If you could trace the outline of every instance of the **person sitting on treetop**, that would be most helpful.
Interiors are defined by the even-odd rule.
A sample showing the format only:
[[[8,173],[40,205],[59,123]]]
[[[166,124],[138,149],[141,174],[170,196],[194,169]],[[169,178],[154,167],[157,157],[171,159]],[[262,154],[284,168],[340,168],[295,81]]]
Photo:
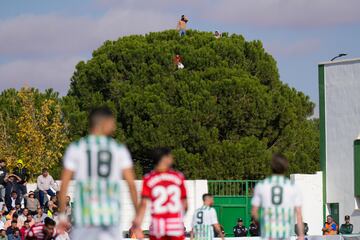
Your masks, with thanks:
[[[179,21],[177,25],[177,29],[179,32],[180,36],[185,36],[186,34],[186,30],[188,19],[185,15],[182,15],[180,20]]]
[[[184,67],[184,65],[182,63],[182,59],[180,55],[178,54],[174,56],[173,60],[174,64],[179,68],[177,69],[183,69]]]

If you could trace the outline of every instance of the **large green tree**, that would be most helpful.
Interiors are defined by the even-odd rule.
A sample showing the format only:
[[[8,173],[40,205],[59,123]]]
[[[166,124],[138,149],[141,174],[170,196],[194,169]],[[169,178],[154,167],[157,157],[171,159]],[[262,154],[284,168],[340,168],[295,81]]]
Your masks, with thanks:
[[[275,61],[272,56],[265,51],[260,41],[247,41],[240,35],[226,35],[216,40],[211,33],[194,31],[188,31],[186,37],[179,37],[176,31],[170,31],[123,37],[116,41],[107,41],[98,49],[94,51],[91,60],[77,64],[68,95],[63,100],[63,108],[75,138],[85,134],[87,128],[85,119],[86,113],[92,106],[105,105],[110,106],[116,113],[119,129],[116,135],[118,139],[127,143],[137,163],[146,172],[151,166],[149,162],[149,152],[152,148],[165,145],[173,148],[177,159],[177,167],[190,178],[223,179],[256,179],[268,174],[268,158],[274,152],[284,152],[292,162],[290,172],[313,172],[319,169],[319,142],[317,121],[309,120],[313,112],[314,105],[307,96],[281,82]],[[179,70],[172,61],[175,54],[180,54],[183,59],[184,69]]]

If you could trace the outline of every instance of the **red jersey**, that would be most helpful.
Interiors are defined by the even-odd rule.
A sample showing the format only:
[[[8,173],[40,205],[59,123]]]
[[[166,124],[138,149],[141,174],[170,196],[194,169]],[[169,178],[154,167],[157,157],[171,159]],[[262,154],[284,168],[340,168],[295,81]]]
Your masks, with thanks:
[[[25,233],[25,239],[28,239],[45,240],[45,231],[44,233],[45,224],[41,223],[38,223],[34,225]],[[46,239],[46,240],[51,239],[55,239],[57,235],[55,228],[52,237]]]
[[[184,209],[183,200],[187,197],[185,185],[184,183],[185,179],[182,173],[173,170],[169,170],[165,172],[159,172],[153,171],[145,176],[143,180],[142,197],[150,199],[151,203],[151,212],[152,218],[150,230],[150,235],[158,237],[167,236],[184,236],[184,219],[183,221]]]

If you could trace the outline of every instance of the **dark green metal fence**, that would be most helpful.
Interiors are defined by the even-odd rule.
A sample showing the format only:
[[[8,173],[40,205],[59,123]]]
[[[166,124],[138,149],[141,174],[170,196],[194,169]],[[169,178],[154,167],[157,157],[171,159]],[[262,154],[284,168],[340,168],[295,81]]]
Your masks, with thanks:
[[[216,196],[252,196],[257,181],[253,180],[208,180],[208,192]]]
[[[215,202],[214,207],[216,209],[220,223],[224,228],[225,234],[229,237],[233,236],[232,228],[236,225],[237,218],[242,218],[246,227],[249,225],[251,217],[250,213],[251,211],[251,200],[255,186],[258,181],[248,180],[208,180],[208,189],[209,193],[213,194]]]

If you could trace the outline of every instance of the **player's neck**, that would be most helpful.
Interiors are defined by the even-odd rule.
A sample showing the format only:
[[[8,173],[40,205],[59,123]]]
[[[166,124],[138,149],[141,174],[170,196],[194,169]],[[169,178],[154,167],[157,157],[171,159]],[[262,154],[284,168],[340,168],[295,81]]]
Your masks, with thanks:
[[[107,135],[102,132],[103,131],[97,130],[93,130],[91,131],[90,131],[89,135],[96,136],[105,136]]]
[[[163,166],[157,166],[155,169],[156,172],[166,172],[170,170],[170,168]]]

